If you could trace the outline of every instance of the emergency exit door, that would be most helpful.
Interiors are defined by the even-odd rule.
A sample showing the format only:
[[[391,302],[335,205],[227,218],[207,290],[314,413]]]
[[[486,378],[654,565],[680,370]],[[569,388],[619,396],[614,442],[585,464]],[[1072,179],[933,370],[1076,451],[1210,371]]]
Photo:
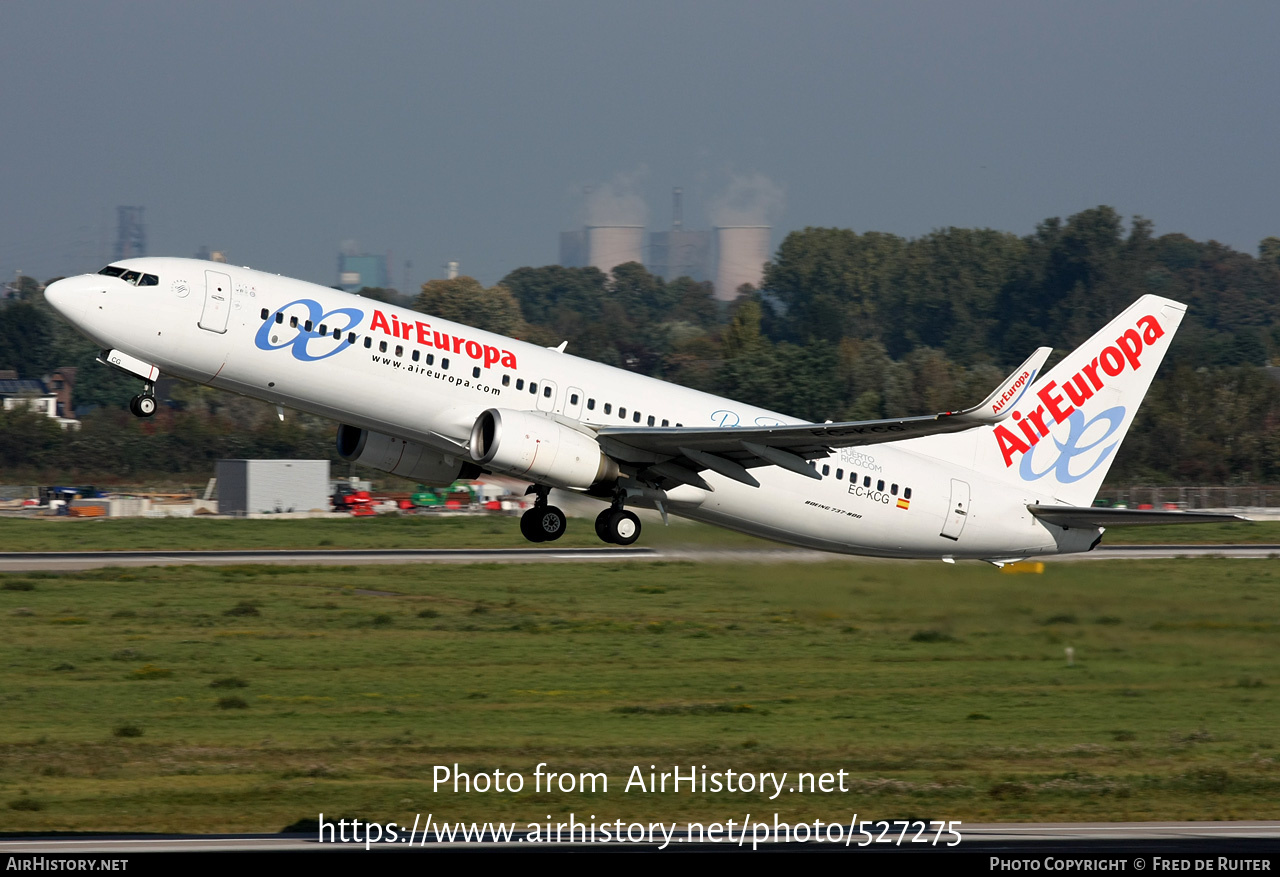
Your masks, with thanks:
[[[958,540],[963,530],[969,513],[970,497],[970,486],[964,481],[952,479],[950,501],[947,514],[940,535],[951,540]]]

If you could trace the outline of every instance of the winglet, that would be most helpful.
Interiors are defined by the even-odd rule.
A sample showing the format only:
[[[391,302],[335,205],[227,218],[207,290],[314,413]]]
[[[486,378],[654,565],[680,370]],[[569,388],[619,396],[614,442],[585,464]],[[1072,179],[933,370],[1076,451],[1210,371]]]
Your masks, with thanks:
[[[1021,365],[1016,369],[982,402],[976,406],[957,413],[952,416],[982,423],[993,424],[1004,420],[1012,411],[1017,400],[1032,386],[1052,351],[1052,347],[1040,347]]]

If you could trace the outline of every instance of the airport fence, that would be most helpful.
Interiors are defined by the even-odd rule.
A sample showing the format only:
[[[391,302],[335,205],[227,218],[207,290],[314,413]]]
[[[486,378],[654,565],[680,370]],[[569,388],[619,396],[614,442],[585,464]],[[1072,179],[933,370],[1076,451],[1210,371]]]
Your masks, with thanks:
[[[1126,486],[1104,485],[1098,495],[1098,500],[1112,506],[1123,504],[1130,508],[1228,509],[1263,508],[1280,508],[1280,485],[1175,486],[1148,486],[1142,485]]]

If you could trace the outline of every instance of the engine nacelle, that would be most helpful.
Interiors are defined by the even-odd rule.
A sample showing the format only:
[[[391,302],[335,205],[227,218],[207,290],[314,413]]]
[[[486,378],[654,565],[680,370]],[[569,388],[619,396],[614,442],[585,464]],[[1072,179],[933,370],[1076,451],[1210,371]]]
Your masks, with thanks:
[[[474,477],[480,475],[480,468],[473,463],[455,456],[447,455],[423,445],[344,424],[339,426],[337,437],[337,450],[342,459],[410,479],[428,486],[447,486],[462,477]]]
[[[478,417],[471,431],[470,446],[471,457],[482,466],[551,486],[584,489],[598,482],[615,480],[619,473],[617,463],[603,453],[596,439],[539,414],[507,409],[488,409]]]

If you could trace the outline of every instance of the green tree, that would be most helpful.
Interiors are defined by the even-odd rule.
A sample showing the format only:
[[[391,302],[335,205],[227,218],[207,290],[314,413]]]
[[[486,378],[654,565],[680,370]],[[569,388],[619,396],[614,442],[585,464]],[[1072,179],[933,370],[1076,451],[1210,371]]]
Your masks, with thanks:
[[[460,276],[453,279],[437,279],[423,284],[421,292],[414,301],[414,308],[421,312],[488,331],[511,336],[519,336],[524,329],[519,306],[509,291],[501,285],[486,289],[475,278]]]

